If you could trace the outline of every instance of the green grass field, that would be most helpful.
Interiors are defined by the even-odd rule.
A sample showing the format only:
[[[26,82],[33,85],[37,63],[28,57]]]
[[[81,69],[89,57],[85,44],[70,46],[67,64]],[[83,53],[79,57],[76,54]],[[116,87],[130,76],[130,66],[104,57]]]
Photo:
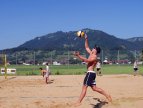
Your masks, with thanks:
[[[50,69],[53,75],[75,75],[84,74],[86,71],[86,65],[64,65],[58,66],[50,65]],[[102,74],[133,74],[133,66],[131,65],[102,65],[102,70],[101,68]],[[8,68],[16,68],[17,71],[16,75],[40,75],[39,67],[40,69],[40,67],[45,68],[45,66],[39,66],[35,65],[37,66],[32,65],[28,66],[22,65],[9,65]],[[142,74],[143,74],[143,67],[141,64],[139,67],[139,73]]]

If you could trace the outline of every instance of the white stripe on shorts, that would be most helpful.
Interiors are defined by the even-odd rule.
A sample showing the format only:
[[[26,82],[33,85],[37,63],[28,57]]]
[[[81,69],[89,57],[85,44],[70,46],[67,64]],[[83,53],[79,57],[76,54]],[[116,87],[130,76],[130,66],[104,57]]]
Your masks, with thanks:
[[[86,71],[92,73],[97,73],[94,71]]]

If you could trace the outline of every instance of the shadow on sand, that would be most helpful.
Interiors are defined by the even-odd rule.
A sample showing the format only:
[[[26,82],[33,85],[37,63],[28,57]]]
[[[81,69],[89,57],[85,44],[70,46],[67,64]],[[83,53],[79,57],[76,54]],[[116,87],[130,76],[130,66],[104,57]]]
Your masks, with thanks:
[[[16,78],[17,77],[12,77],[10,78],[5,79],[2,81],[0,81],[0,83],[1,83],[11,80]]]
[[[98,103],[94,105],[95,104],[90,104],[94,107],[92,108],[103,108],[101,107],[105,105],[109,103],[105,101],[102,101],[98,98],[93,98],[93,99],[98,101]]]
[[[54,80],[50,80],[49,82],[48,80],[48,84],[50,84],[54,82]]]

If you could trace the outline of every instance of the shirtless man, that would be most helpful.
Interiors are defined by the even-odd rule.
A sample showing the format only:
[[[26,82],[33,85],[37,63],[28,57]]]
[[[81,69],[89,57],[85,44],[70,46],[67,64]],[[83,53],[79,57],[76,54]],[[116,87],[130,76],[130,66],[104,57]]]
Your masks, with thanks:
[[[47,71],[41,68],[39,68],[42,76],[44,77]]]
[[[95,46],[92,50],[89,48],[87,35],[85,33],[85,48],[88,53],[89,53],[89,57],[87,58],[84,57],[80,55],[80,54],[77,50],[74,54],[75,56],[84,62],[88,63],[87,64],[87,71],[86,75],[84,79],[82,90],[80,96],[78,100],[75,104],[74,106],[78,106],[82,104],[81,103],[86,94],[86,92],[89,85],[92,89],[92,90],[97,92],[103,95],[107,98],[110,103],[112,100],[111,96],[108,94],[102,89],[96,86],[96,82],[95,80],[96,76],[96,72],[94,70],[95,67],[97,62],[97,56],[100,52],[100,47],[99,47],[95,45]]]
[[[42,76],[46,78],[45,79],[46,84],[48,84],[49,76],[49,72],[47,70],[40,68],[39,68]]]

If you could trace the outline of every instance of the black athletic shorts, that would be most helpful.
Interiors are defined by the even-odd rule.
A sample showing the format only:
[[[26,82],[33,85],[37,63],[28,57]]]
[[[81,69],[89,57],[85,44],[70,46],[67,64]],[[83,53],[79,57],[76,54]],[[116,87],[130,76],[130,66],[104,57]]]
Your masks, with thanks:
[[[88,71],[86,74],[85,78],[84,79],[84,85],[89,86],[91,86],[96,85],[95,78],[96,78],[96,74],[93,70],[92,72]]]
[[[139,68],[134,68],[134,71],[137,71],[138,69]]]
[[[97,72],[98,71],[102,68],[97,68]]]

